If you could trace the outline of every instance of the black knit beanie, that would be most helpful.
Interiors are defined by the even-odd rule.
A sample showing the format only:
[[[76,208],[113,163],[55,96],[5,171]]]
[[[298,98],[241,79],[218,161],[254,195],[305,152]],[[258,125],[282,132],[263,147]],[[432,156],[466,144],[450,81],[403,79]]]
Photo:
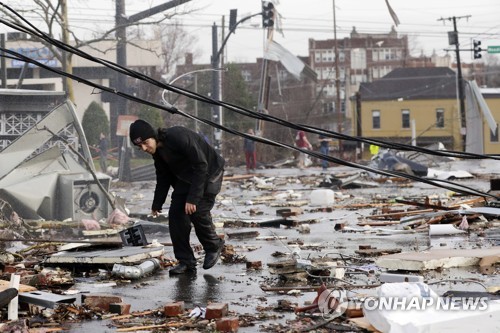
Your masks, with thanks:
[[[156,133],[152,126],[147,122],[143,120],[139,119],[134,122],[130,125],[129,133],[130,139],[135,146],[140,144],[149,138],[156,138]]]

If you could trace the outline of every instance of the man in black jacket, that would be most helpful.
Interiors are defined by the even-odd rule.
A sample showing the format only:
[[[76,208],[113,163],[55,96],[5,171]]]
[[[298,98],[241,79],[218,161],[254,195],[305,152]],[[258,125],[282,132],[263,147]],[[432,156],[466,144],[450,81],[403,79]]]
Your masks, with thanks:
[[[224,159],[198,134],[186,128],[178,126],[167,128],[161,128],[155,131],[151,125],[145,121],[140,119],[131,124],[129,133],[131,141],[142,150],[153,156],[157,179],[152,206],[152,216],[158,216],[167,197],[170,186],[173,189],[169,211],[169,228],[175,256],[179,264],[170,270],[169,274],[177,274],[192,273],[196,271],[196,260],[190,242],[191,222],[194,226],[196,234],[205,251],[205,256],[203,268],[208,269],[216,264],[224,245],[224,241],[219,238],[212,223],[211,210],[215,203],[215,198],[221,188],[224,169]]]

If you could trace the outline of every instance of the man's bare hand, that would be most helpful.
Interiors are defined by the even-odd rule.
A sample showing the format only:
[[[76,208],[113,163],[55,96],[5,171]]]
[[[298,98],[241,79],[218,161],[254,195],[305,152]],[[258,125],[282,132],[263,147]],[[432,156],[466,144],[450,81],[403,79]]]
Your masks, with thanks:
[[[197,205],[193,204],[186,202],[185,207],[185,213],[188,215],[190,215],[196,212],[196,206]]]

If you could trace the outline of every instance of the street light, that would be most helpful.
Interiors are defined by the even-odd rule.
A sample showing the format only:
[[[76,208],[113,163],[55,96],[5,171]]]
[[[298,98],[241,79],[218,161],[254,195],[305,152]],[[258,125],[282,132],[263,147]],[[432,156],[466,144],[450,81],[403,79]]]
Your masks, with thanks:
[[[201,72],[216,71],[226,71],[229,69],[225,68],[203,68],[205,69],[200,69],[187,72],[180,75],[174,78],[168,82],[168,85],[171,85],[178,80],[189,75],[190,75]],[[165,104],[170,104],[165,96],[166,93],[170,91],[166,90],[168,89],[164,89],[162,93],[162,99]],[[197,93],[197,91],[195,88],[195,92]]]
[[[205,69],[200,69],[187,72],[180,75],[170,80],[168,84],[171,85],[178,80],[182,78],[190,75],[195,74],[194,91],[196,93],[198,93],[197,75],[199,72],[218,71],[227,71],[227,68],[203,68]],[[162,93],[162,99],[164,104],[167,105],[172,105],[175,103],[170,103],[167,99],[165,95],[169,91],[165,88]],[[195,104],[194,109],[195,117],[198,117],[198,101],[199,100],[195,99]],[[195,132],[199,131],[197,120],[194,123],[195,128]]]

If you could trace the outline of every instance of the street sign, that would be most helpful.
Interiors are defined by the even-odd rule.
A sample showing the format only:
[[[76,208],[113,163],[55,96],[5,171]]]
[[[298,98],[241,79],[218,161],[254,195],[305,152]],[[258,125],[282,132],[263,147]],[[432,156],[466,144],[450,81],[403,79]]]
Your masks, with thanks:
[[[500,53],[500,46],[488,46],[487,48],[487,52],[490,53]]]

